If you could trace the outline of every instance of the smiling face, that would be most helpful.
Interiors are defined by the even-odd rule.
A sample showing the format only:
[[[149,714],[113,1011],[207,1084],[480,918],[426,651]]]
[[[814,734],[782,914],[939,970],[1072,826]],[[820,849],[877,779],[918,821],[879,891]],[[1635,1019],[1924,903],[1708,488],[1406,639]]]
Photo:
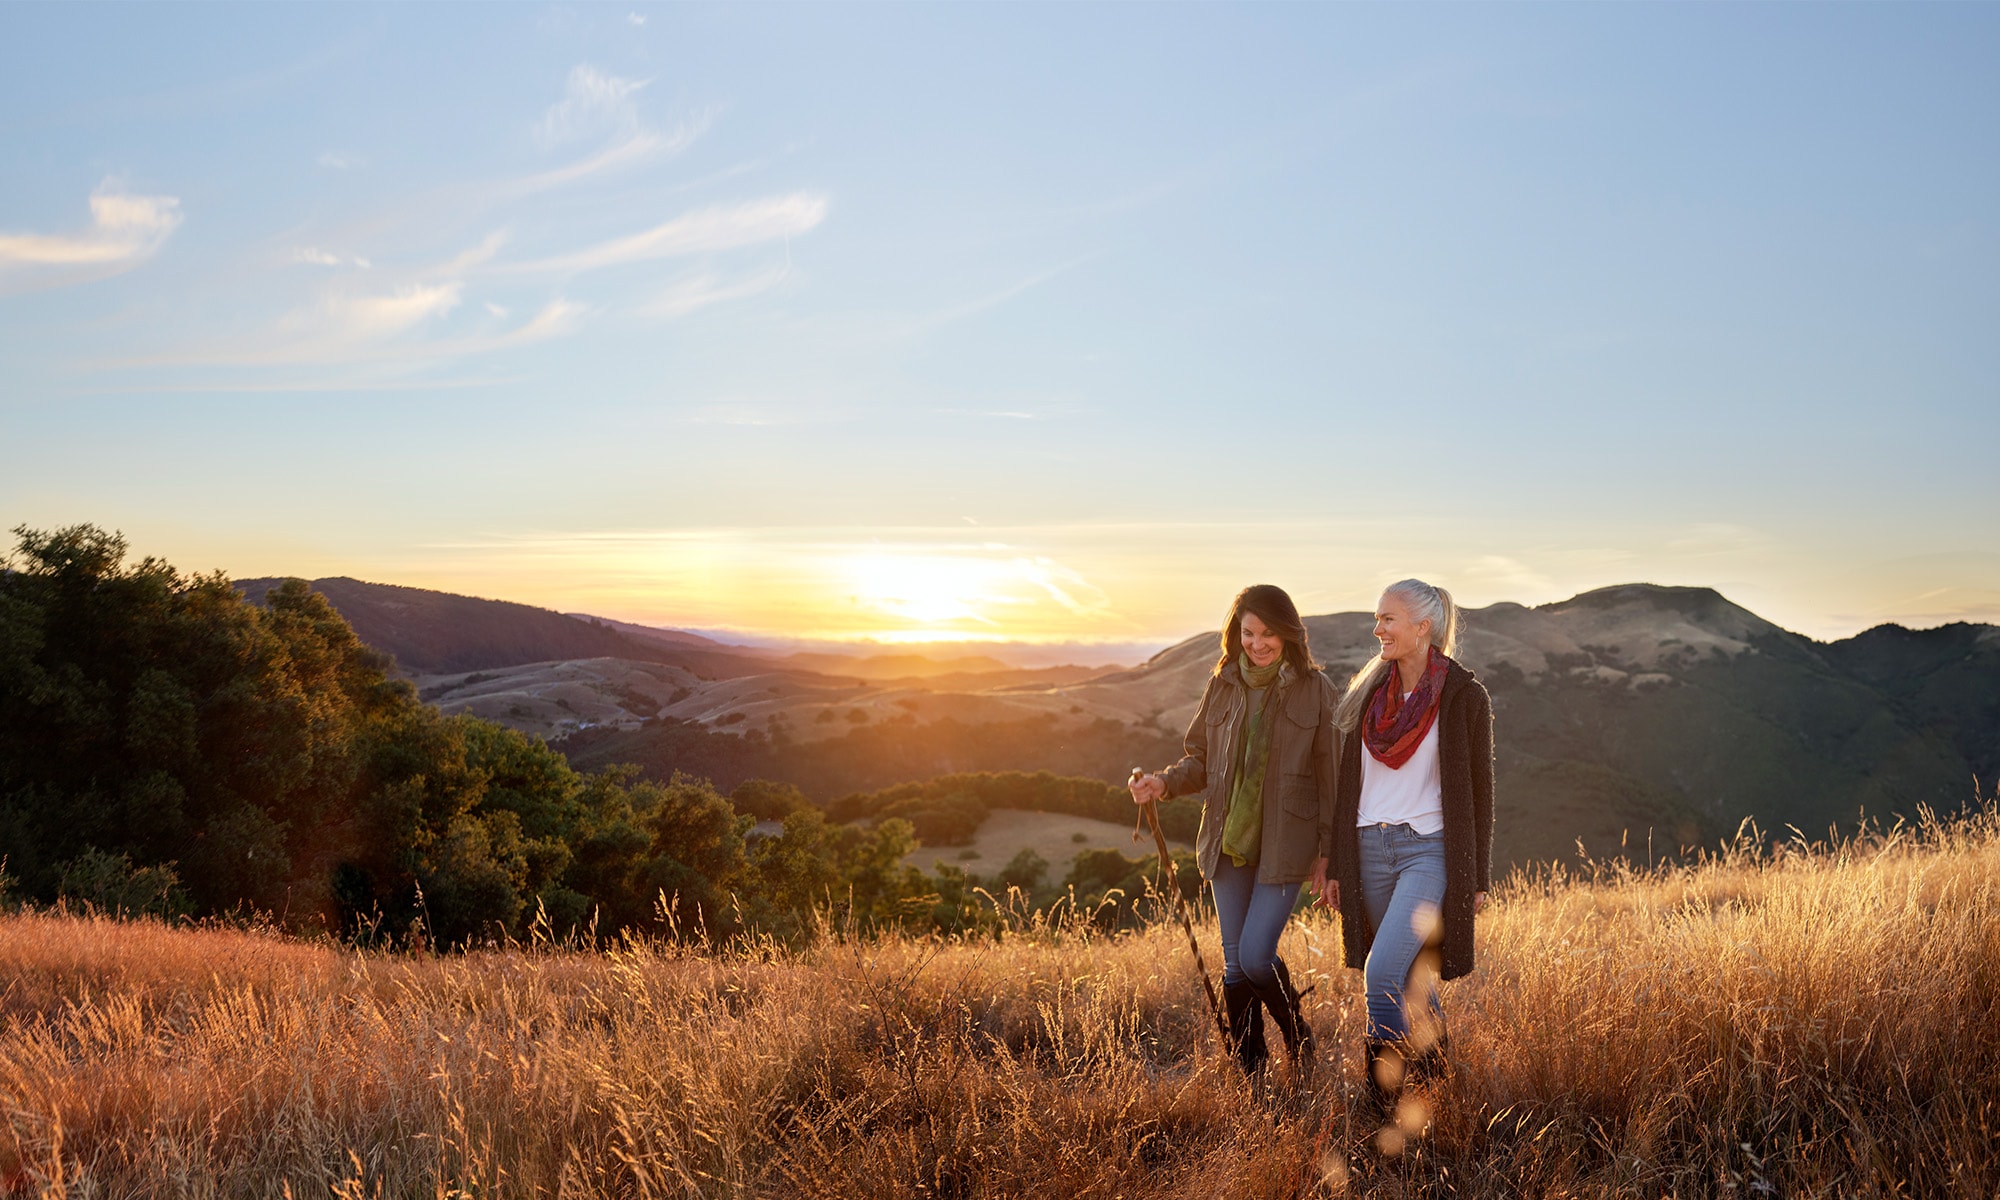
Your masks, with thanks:
[[[1386,593],[1378,600],[1374,633],[1380,644],[1382,660],[1397,664],[1404,661],[1420,662],[1427,656],[1432,630],[1431,620],[1413,621],[1407,605],[1401,597]]]
[[[1267,667],[1282,656],[1284,644],[1283,639],[1254,614],[1246,612],[1241,618],[1239,628],[1240,644],[1253,665],[1257,667]]]

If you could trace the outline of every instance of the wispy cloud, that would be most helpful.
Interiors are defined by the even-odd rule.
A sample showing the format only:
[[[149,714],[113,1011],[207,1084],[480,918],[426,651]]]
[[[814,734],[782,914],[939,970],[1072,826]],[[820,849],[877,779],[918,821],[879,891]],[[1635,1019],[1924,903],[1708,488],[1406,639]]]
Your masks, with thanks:
[[[479,389],[511,385],[520,382],[519,377],[503,375],[437,379],[403,377],[371,380],[344,374],[332,377],[317,374],[310,378],[293,378],[262,381],[226,380],[203,380],[173,383],[148,382],[76,389],[82,395],[191,394],[199,395],[382,392],[428,392]]]
[[[503,231],[496,231],[489,234],[476,245],[461,252],[435,270],[425,273],[431,275],[460,275],[492,261],[507,241],[507,234]]]
[[[829,204],[825,197],[807,192],[731,205],[715,206],[676,217],[640,233],[602,242],[581,250],[505,267],[514,272],[552,272],[573,273],[691,254],[711,253],[802,234],[818,226],[825,218]]]
[[[517,329],[496,338],[475,341],[465,347],[466,353],[523,345],[569,334],[577,328],[587,311],[585,307],[559,298],[549,303],[533,318]]]
[[[1667,549],[1675,553],[1694,556],[1736,554],[1754,552],[1769,543],[1767,538],[1752,528],[1730,523],[1715,522],[1692,525],[1667,542]]]
[[[611,131],[635,132],[639,123],[638,112],[632,98],[651,81],[626,79],[601,73],[587,64],[579,64],[570,73],[564,98],[548,108],[531,130],[537,142],[545,146],[554,146]]]
[[[356,256],[343,256],[319,247],[298,247],[293,250],[292,261],[299,264],[333,267],[351,266],[365,269],[371,265],[369,260]]]
[[[627,20],[629,24],[635,27],[642,27],[646,24],[647,20],[646,16],[637,12],[628,12],[627,16]]]
[[[1015,558],[1012,565],[1020,577],[1040,588],[1071,614],[1090,617],[1115,617],[1109,596],[1076,571],[1049,558],[1038,556],[1031,558]]]
[[[849,347],[864,344],[887,344],[923,338],[949,326],[1000,307],[1086,263],[1098,258],[1099,254],[1090,254],[1037,271],[1002,287],[927,311],[857,312],[846,311],[815,316],[801,323],[801,331],[810,330],[812,335]]]
[[[115,366],[212,366],[262,368],[310,365],[332,365],[365,368],[388,366],[414,367],[463,359],[542,342],[574,332],[588,315],[586,306],[558,297],[512,328],[453,335],[451,317],[464,303],[466,283],[460,279],[408,282],[386,290],[362,290],[329,285],[315,301],[293,310],[269,327],[228,342],[179,350],[172,354],[124,362]],[[505,321],[509,309],[486,302],[480,306],[493,320]]]
[[[585,64],[570,71],[564,92],[531,127],[535,141],[558,150],[562,165],[512,178],[448,185],[375,220],[332,226],[302,224],[267,245],[260,264],[290,293],[236,328],[203,338],[164,338],[152,353],[90,361],[91,369],[216,367],[239,373],[245,386],[283,388],[307,375],[347,377],[359,387],[433,373],[432,367],[565,336],[582,327],[604,305],[564,296],[570,277],[611,267],[694,258],[696,264],[624,281],[636,286],[616,307],[638,315],[668,320],[767,291],[784,281],[790,267],[700,260],[745,247],[782,241],[820,225],[829,207],[825,196],[804,191],[683,210],[652,208],[657,224],[604,240],[586,241],[536,218],[547,215],[529,201],[547,190],[584,186],[604,174],[671,156],[707,134],[721,109],[691,111],[669,127],[655,129],[642,120],[638,102],[649,81],[612,75]],[[68,279],[125,270],[157,250],[181,220],[176,197],[138,195],[107,182],[91,197],[93,227],[73,234],[0,234],[0,291],[19,278],[41,283],[58,270]],[[363,164],[358,155],[338,148],[321,151],[316,162],[324,170],[347,170]],[[507,262],[516,227],[541,257]],[[477,238],[423,262],[424,244],[437,253],[440,236],[465,236]],[[508,224],[477,231],[487,209]]]
[[[686,424],[764,428],[804,424],[816,411],[807,406],[791,403],[756,401],[724,400],[701,405],[682,413],[677,419]]]
[[[931,410],[939,415],[956,416],[968,416],[984,418],[1029,421],[1047,420],[1049,414],[1021,409],[984,409],[953,407],[942,407]]]
[[[1538,596],[1550,593],[1556,586],[1545,574],[1517,558],[1501,555],[1488,554],[1475,557],[1462,568],[1461,575],[1464,580],[1502,595],[1528,594]]]
[[[572,163],[504,182],[491,189],[493,198],[508,198],[530,194],[573,183],[593,175],[633,165],[652,158],[676,154],[698,140],[713,125],[715,110],[710,109],[691,114],[665,133],[634,128],[604,148]]]
[[[429,543],[424,549],[468,565],[482,560],[514,570],[615,571],[684,621],[708,624],[724,609],[707,596],[731,595],[736,621],[749,627],[874,637],[890,641],[999,636],[1046,640],[1129,636],[1133,624],[1109,591],[1058,550],[968,536],[967,529],[900,530],[871,526],[864,528],[690,528],[663,530],[587,530],[494,535]]]
[[[921,322],[925,328],[940,326],[961,320],[998,307],[1041,285],[1099,256],[1092,254],[1038,272],[1009,286],[934,313]]]
[[[323,304],[318,325],[339,340],[345,342],[375,340],[403,333],[429,318],[449,313],[460,304],[463,284],[455,281],[436,285],[407,285],[385,294],[329,297]]]
[[[108,178],[88,198],[93,223],[86,230],[67,234],[0,233],[0,287],[50,287],[101,279],[127,271],[151,258],[182,222],[178,197],[134,194]]]
[[[676,319],[713,304],[747,298],[763,292],[781,283],[787,275],[787,268],[779,267],[735,281],[725,281],[714,274],[706,272],[675,281],[649,304],[640,310],[642,314],[669,320]]]

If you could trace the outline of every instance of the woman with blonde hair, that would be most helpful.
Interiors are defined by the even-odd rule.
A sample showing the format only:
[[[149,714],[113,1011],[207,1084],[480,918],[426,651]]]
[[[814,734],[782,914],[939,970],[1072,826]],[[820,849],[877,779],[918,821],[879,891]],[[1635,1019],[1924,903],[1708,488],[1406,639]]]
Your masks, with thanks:
[[[1445,1047],[1437,982],[1462,976],[1473,968],[1473,915],[1484,906],[1489,885],[1493,815],[1491,698],[1477,678],[1453,658],[1459,631],[1459,612],[1448,592],[1418,579],[1406,579],[1385,588],[1376,608],[1374,633],[1381,650],[1354,675],[1337,708],[1336,723],[1343,737],[1333,820],[1346,835],[1335,839],[1334,877],[1326,889],[1341,911],[1347,965],[1364,972],[1368,1011],[1365,1050],[1368,1080],[1377,1103],[1392,1109],[1407,1067],[1420,1076],[1438,1069]],[[1410,993],[1419,993],[1423,1014],[1419,1017]]]
[[[1129,785],[1136,805],[1190,794],[1202,797],[1203,811],[1197,842],[1197,862],[1215,900],[1224,954],[1224,996],[1231,1043],[1245,1072],[1256,1075],[1267,1058],[1260,1008],[1268,1009],[1284,1038],[1296,1075],[1309,1073],[1315,1056],[1312,1032],[1300,1011],[1300,995],[1276,947],[1303,882],[1323,890],[1333,837],[1334,687],[1313,663],[1305,627],[1290,596],[1273,585],[1251,585],[1236,596],[1221,635],[1221,652],[1185,738],[1183,758],[1155,774],[1135,774]]]

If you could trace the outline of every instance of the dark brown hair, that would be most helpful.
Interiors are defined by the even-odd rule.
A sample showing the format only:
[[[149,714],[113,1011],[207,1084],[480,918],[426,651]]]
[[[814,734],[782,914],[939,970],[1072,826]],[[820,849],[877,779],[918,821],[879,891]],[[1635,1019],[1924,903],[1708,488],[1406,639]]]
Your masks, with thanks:
[[[1284,590],[1274,585],[1258,584],[1244,588],[1233,600],[1221,638],[1221,654],[1214,669],[1217,674],[1241,654],[1241,621],[1246,613],[1256,615],[1263,624],[1283,640],[1283,658],[1292,664],[1296,672],[1302,677],[1317,669],[1309,648],[1309,636],[1294,602]]]

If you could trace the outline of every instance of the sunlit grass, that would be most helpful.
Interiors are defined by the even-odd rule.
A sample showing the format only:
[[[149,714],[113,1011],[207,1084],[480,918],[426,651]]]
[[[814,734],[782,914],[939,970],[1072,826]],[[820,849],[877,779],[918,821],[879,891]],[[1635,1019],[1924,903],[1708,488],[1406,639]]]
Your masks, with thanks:
[[[1173,923],[1109,937],[1078,923],[1020,921],[1002,941],[826,939],[810,952],[637,943],[606,954],[534,946],[445,958],[363,954],[266,935],[27,913],[0,920],[0,1191],[47,1196],[284,1195],[950,1196],[1637,1195],[1994,1196],[2000,1185],[2000,823],[1991,809],[1974,818],[1814,849],[1749,850],[1652,871],[1600,865],[1508,881],[1481,924],[1480,971],[1447,989],[1456,1069],[1407,1105],[1402,1128],[1382,1129],[1359,1097],[1357,980],[1330,967],[1338,929],[1316,916],[1288,933],[1285,954],[1323,985],[1307,999],[1329,1063],[1304,1094],[1281,1068],[1255,1093],[1217,1053],[1186,947]]]

